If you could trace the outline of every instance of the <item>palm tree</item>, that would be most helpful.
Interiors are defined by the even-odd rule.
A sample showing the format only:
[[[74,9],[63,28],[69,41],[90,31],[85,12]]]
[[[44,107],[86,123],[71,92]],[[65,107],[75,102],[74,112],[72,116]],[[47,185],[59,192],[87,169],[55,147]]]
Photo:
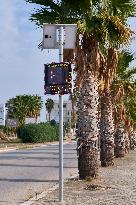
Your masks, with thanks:
[[[40,96],[36,95],[31,95],[33,96],[25,96],[27,97],[26,102],[28,105],[29,109],[27,115],[27,117],[33,117],[35,118],[35,122],[37,122],[38,116],[40,115],[40,111],[42,107],[42,101]]]
[[[49,123],[50,121],[50,116],[51,112],[54,107],[54,101],[53,100],[48,98],[45,104],[47,110],[49,115]]]
[[[104,62],[105,63],[104,68],[106,69],[102,69],[100,73],[100,78],[101,82],[100,87],[100,155],[101,165],[104,166],[109,166],[113,164],[114,156],[114,135],[113,137],[114,132],[114,128],[113,109],[112,99],[111,88],[112,82],[115,75],[117,65],[118,61],[118,56],[117,49],[109,48],[108,51],[107,57]]]
[[[78,127],[77,133],[78,139],[78,160],[79,178],[84,179],[87,177],[94,177],[98,175],[98,139],[99,135],[98,122],[98,113],[99,95],[98,91],[99,87],[99,73],[101,69],[105,70],[104,63],[104,59],[103,57],[104,53],[107,57],[107,49],[113,49],[113,55],[115,55],[114,48],[119,46],[121,44],[127,43],[130,38],[132,34],[131,30],[127,27],[126,22],[127,18],[133,14],[135,9],[135,6],[132,0],[120,1],[111,0],[107,1],[93,0],[92,1],[88,0],[74,0],[76,1],[69,0],[55,1],[51,0],[47,1],[37,0],[26,0],[27,2],[39,4],[43,7],[31,16],[31,20],[37,22],[35,23],[41,26],[44,23],[76,23],[78,26],[77,38],[76,59],[75,57],[77,76],[77,82],[76,84],[79,88],[78,113],[78,123],[77,121]],[[112,68],[110,72],[113,72]],[[107,138],[106,134],[104,138]]]
[[[135,127],[136,123],[136,97],[135,98],[136,92],[136,83],[134,80],[133,85],[133,95],[129,96],[130,97],[126,96],[125,96],[124,100],[124,104],[126,109],[126,125],[128,132],[130,144],[130,149],[133,150],[135,148],[136,144],[136,138],[135,129],[136,125]]]
[[[134,91],[134,94],[128,98],[126,98],[125,97],[124,102],[126,109],[126,113],[129,117],[135,124],[136,120],[136,99],[135,94],[136,94],[136,90],[135,89],[136,89],[135,87],[133,93]]]
[[[7,115],[9,119],[10,118],[18,119],[20,125],[24,124],[25,122],[26,117],[35,117],[39,116],[40,111],[42,107],[42,101],[40,96],[34,95],[20,95],[13,98],[9,99],[6,104],[6,105],[8,109]]]
[[[117,68],[117,74],[116,78],[113,83],[113,87],[114,93],[113,97],[114,99],[114,104],[116,112],[113,113],[117,116],[115,116],[115,131],[114,135],[115,141],[115,147],[114,154],[115,152],[115,157],[121,157],[125,155],[126,148],[126,144],[128,144],[128,139],[127,134],[128,132],[125,125],[126,117],[126,107],[124,101],[126,99],[132,99],[132,97],[134,94],[134,85],[133,76],[136,72],[136,68],[130,68],[130,62],[131,64],[134,59],[134,55],[127,51],[121,51],[119,54],[119,60]]]
[[[17,119],[20,126],[21,125],[25,123],[26,114],[28,109],[28,108],[26,104],[24,102],[24,96],[17,96],[14,98],[12,98],[7,101],[6,105],[8,109],[7,115],[9,119],[10,118]]]

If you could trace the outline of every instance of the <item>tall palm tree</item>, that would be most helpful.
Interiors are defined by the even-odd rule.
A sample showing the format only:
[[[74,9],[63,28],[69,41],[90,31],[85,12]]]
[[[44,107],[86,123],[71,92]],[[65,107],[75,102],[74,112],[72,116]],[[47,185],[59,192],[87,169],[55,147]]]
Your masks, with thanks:
[[[126,126],[128,131],[130,143],[130,149],[134,150],[133,149],[135,148],[136,144],[136,138],[135,129],[136,125],[135,127],[136,123],[136,97],[135,98],[136,92],[136,81],[134,81],[133,86],[133,95],[129,96],[130,97],[126,96],[125,96],[124,100],[124,104],[126,109]]]
[[[50,116],[51,112],[54,107],[54,101],[53,100],[48,98],[45,104],[47,110],[49,115],[49,123],[50,121]]]
[[[126,140],[127,129],[125,127],[126,113],[127,115],[124,100],[127,99],[132,99],[132,97],[134,94],[135,89],[133,88],[135,87],[134,84],[133,76],[136,72],[136,68],[130,68],[130,65],[134,59],[134,55],[127,51],[121,51],[119,54],[119,60],[117,68],[117,75],[113,83],[113,87],[114,93],[113,97],[114,99],[114,105],[117,112],[114,112],[115,115],[116,113],[115,120],[116,118],[115,123],[116,126],[114,135],[115,139],[115,148],[114,152],[116,157],[120,157],[124,156],[126,149],[125,145],[128,144],[128,136]]]
[[[85,0],[65,0],[55,1],[51,0],[47,1],[41,0],[26,0],[27,2],[39,4],[43,7],[31,16],[31,20],[37,22],[35,23],[41,26],[44,23],[76,23],[78,26],[77,38],[76,59],[75,57],[77,76],[77,85],[80,91],[78,103],[78,129],[77,133],[78,139],[78,160],[79,178],[84,179],[87,177],[94,177],[98,175],[98,139],[99,135],[98,122],[98,113],[99,95],[98,91],[99,85],[99,73],[101,69],[106,69],[102,66],[104,66],[104,60],[102,52],[107,56],[107,48],[114,48],[121,44],[127,43],[130,38],[132,34],[131,30],[127,27],[126,22],[127,18],[133,14],[135,9],[134,4],[132,0],[120,1],[111,0],[107,1],[93,0],[92,1],[88,0],[84,1]]]
[[[114,132],[114,128],[113,109],[112,98],[111,87],[113,79],[115,75],[117,65],[118,61],[118,56],[117,49],[109,48],[107,57],[105,60],[105,69],[103,69],[100,73],[100,77],[102,86],[100,86],[100,155],[101,165],[104,166],[109,166],[113,164],[114,156],[114,135],[113,137]]]

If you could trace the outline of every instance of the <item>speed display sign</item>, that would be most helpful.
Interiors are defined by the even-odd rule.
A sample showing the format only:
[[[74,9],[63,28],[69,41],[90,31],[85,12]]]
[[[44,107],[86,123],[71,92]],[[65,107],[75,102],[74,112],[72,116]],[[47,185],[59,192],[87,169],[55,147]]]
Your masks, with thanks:
[[[45,84],[44,85],[45,94],[53,94],[51,95],[60,94],[66,94],[71,93],[72,85],[72,81],[71,83],[72,77],[72,71],[71,64],[67,63],[53,63],[51,64],[45,64],[45,68],[44,73],[45,74],[44,79]]]

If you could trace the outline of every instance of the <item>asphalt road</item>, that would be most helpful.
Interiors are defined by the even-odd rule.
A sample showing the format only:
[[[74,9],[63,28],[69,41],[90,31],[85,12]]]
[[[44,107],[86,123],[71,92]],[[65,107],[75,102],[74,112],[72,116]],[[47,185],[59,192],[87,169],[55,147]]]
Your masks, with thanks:
[[[57,183],[59,178],[58,176],[59,170],[59,152],[58,145],[48,145],[37,148],[35,148],[28,150],[19,150],[0,153],[0,205],[17,205],[22,203],[38,193],[40,193],[51,187]],[[76,147],[76,143],[64,144],[64,178],[70,177],[73,174],[77,173],[77,162]]]

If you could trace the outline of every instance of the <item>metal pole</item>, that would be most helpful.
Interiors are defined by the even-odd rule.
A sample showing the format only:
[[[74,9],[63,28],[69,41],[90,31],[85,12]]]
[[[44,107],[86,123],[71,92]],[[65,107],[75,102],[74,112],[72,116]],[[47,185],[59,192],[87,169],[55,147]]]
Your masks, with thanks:
[[[63,202],[63,95],[59,95],[59,201],[62,202]],[[60,26],[59,31],[59,61],[62,62],[63,62],[63,42],[64,36],[63,32],[64,34],[63,28],[64,27]]]

